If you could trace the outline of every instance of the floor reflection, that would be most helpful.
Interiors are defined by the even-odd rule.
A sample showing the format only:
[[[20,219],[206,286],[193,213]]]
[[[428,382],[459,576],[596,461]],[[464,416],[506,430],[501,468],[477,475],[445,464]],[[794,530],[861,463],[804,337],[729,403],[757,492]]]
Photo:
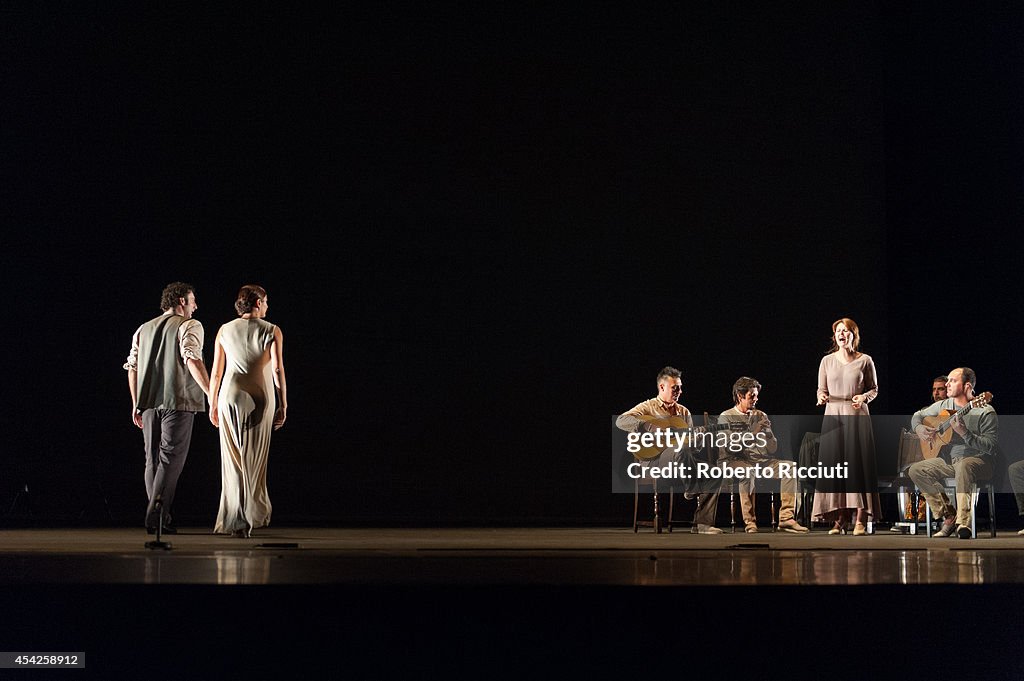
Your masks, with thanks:
[[[685,556],[661,552],[633,561],[633,584],[664,585],[702,584],[707,585],[811,585],[952,584],[971,585],[1024,582],[1024,552],[946,551],[781,551],[751,550],[713,553],[689,552]]]
[[[261,585],[265,584],[554,585],[614,585],[659,586],[714,585],[721,586],[786,585],[968,585],[1024,583],[1024,551],[924,550],[843,551],[813,550],[773,550],[763,549],[620,551],[589,550],[479,551],[410,551],[389,553],[301,552],[218,552],[211,555],[176,555],[172,553],[62,556],[43,554],[0,555],[0,583],[65,583]]]
[[[292,585],[386,585],[439,586],[484,585],[624,586],[755,585],[959,585],[1024,584],[1024,540],[1015,533],[969,541],[882,534],[859,538],[773,533],[703,536],[686,533],[636,533],[622,528],[398,528],[284,528],[249,541],[227,541],[206,531],[178,530],[171,550],[153,550],[143,546],[150,537],[136,529],[60,529],[0,530],[0,585],[41,584]]]
[[[267,556],[253,556],[215,555],[217,577],[215,583],[223,585],[252,584],[270,584],[271,558]]]

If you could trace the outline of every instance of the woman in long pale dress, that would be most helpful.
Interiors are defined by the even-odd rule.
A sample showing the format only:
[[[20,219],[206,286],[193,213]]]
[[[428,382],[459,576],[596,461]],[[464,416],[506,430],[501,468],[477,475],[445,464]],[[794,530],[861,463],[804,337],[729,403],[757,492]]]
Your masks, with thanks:
[[[818,376],[817,404],[826,406],[819,446],[819,459],[826,469],[839,465],[846,478],[818,479],[811,513],[814,520],[834,522],[830,534],[845,533],[846,525],[855,514],[854,535],[865,535],[868,516],[880,518],[881,508],[878,492],[874,445],[868,405],[878,394],[877,376],[871,356],[858,351],[860,343],[859,329],[853,319],[843,318],[833,323],[833,348],[820,361]]]
[[[243,537],[249,536],[252,529],[269,525],[272,509],[266,485],[267,461],[272,430],[281,428],[286,420],[287,397],[283,355],[283,335],[278,327],[265,321],[268,305],[266,290],[256,285],[245,285],[239,292],[235,305],[239,318],[222,326],[217,335],[211,376],[210,421],[220,430],[222,485],[220,505],[214,532]]]

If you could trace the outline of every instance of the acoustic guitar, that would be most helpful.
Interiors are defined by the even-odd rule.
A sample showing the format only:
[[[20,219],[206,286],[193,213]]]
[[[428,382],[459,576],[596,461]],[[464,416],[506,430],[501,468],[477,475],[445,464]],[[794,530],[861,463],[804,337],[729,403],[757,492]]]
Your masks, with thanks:
[[[927,416],[922,419],[924,425],[936,429],[935,437],[930,441],[921,440],[920,445],[923,458],[927,459],[936,458],[944,446],[948,445],[952,438],[953,434],[951,427],[952,420],[958,416],[962,417],[972,408],[982,407],[991,402],[994,396],[991,392],[985,392],[971,400],[964,406],[954,411],[946,409],[936,416]]]
[[[680,416],[673,416],[665,417],[650,415],[646,416],[639,416],[638,420],[650,424],[659,429],[679,433],[684,433],[691,430],[685,419]],[[702,432],[715,432],[725,430],[739,431],[747,429],[747,424],[742,422],[730,422],[728,423],[714,423],[709,425],[694,427],[692,431],[697,433]],[[650,460],[658,457],[667,447],[649,446],[651,447],[643,447],[632,455],[639,460]],[[670,443],[673,447],[678,442],[674,437]]]

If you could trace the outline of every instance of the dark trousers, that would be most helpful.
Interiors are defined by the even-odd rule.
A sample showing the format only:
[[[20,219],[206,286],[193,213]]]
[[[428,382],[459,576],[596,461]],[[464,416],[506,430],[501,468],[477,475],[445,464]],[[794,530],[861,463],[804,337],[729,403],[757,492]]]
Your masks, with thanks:
[[[147,526],[155,526],[156,521],[150,519],[156,498],[161,497],[165,513],[165,522],[170,522],[170,514],[178,480],[188,454],[195,416],[193,412],[159,409],[147,409],[142,412],[143,429],[146,459],[145,464],[145,481],[148,503],[146,521]]]
[[[698,506],[694,516],[694,523],[715,526],[718,503],[720,494],[717,490],[711,493],[700,493],[698,496]]]
[[[720,494],[723,484],[722,478],[692,478],[686,492],[696,495],[698,505],[695,513],[693,522],[697,524],[715,526],[717,509]],[[683,449],[678,452],[670,448],[662,451],[652,463],[656,466],[663,467],[674,461],[690,467],[689,473],[692,477],[696,475],[695,466],[698,460],[703,461],[707,460],[705,456],[695,457],[691,451]]]

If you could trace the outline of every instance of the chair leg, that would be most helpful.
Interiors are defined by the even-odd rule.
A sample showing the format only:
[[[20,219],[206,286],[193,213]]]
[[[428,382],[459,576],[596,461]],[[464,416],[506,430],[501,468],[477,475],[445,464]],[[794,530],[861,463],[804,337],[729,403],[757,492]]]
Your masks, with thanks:
[[[994,487],[991,483],[988,487],[989,515],[990,525],[990,534],[992,538],[996,537],[995,506],[995,494]]]
[[[800,519],[804,525],[809,528],[813,528],[813,492],[805,489],[800,492],[801,505],[800,503]]]
[[[639,485],[638,481],[634,478],[634,502],[633,525],[633,529],[634,533],[638,533],[638,511],[639,489]]]
[[[979,491],[976,485],[971,495],[971,525],[972,539],[977,538],[977,513],[976,515],[977,504],[979,497]]]
[[[921,492],[915,487],[910,495],[911,503],[911,513],[912,517],[911,534],[916,534],[919,521],[919,511],[922,498]]]
[[[773,532],[777,531],[778,521],[776,514],[774,494],[773,490],[769,490],[770,498],[770,514],[771,528]]]
[[[672,533],[673,529],[674,498],[674,490],[670,485],[670,503],[667,521],[667,529],[668,533]]]
[[[735,484],[730,489],[729,505],[730,507],[730,518],[731,532],[735,533],[736,529],[735,508]]]

